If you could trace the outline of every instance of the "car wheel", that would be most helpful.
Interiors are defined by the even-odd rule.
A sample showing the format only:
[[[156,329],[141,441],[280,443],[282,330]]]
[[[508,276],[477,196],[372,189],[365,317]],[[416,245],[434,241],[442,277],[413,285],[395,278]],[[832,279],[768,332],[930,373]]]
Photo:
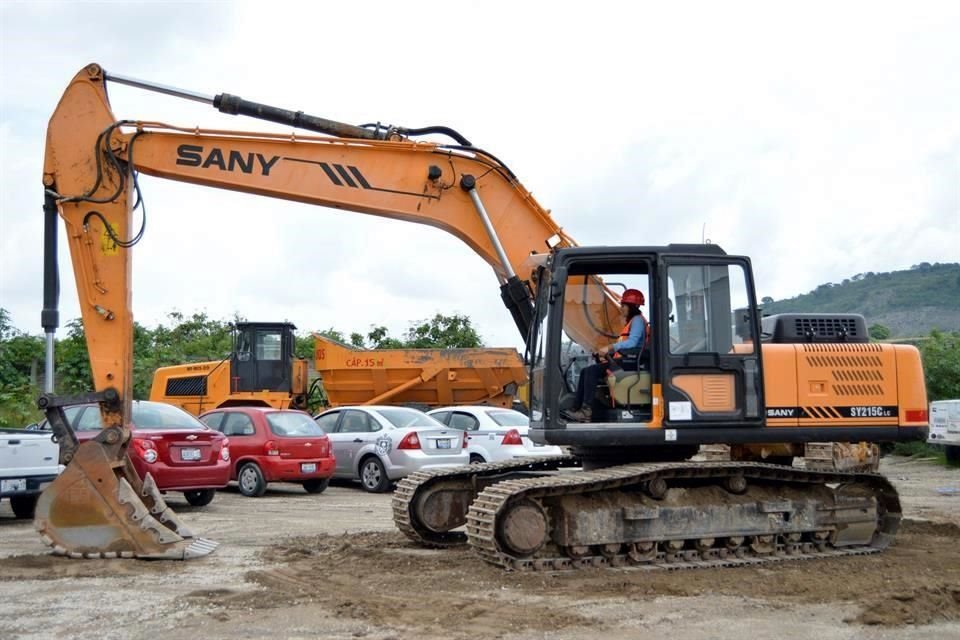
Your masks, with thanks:
[[[470,464],[482,464],[486,462],[482,456],[478,454],[470,454]]]
[[[361,484],[364,490],[373,493],[378,493],[386,491],[389,486],[390,482],[383,465],[378,458],[371,456],[362,461],[360,468],[360,476]]]
[[[10,506],[17,519],[26,519],[33,518],[36,505],[39,495],[16,495],[10,497]]]
[[[238,486],[241,493],[246,496],[251,497],[260,497],[265,493],[267,484],[260,468],[254,463],[246,463],[240,469],[238,473]]]
[[[329,485],[329,478],[324,478],[320,479],[313,479],[303,482],[303,487],[307,493],[314,494],[320,493],[327,489]]]
[[[213,499],[216,493],[215,489],[204,489],[200,490],[184,491],[184,497],[191,506],[200,507],[208,505]]]

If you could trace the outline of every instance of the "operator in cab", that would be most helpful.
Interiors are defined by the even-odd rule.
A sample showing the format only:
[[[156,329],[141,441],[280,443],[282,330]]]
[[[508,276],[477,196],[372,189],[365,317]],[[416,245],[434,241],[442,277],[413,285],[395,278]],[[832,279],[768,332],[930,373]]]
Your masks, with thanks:
[[[649,358],[646,348],[650,339],[650,330],[649,325],[640,308],[645,302],[643,293],[636,289],[626,289],[621,297],[620,311],[624,324],[617,341],[598,350],[596,354],[597,362],[584,368],[580,373],[574,407],[566,413],[573,421],[590,422],[592,418],[592,404],[601,375],[605,375],[607,370],[619,366],[617,362],[627,350],[637,350],[638,358],[642,361]]]

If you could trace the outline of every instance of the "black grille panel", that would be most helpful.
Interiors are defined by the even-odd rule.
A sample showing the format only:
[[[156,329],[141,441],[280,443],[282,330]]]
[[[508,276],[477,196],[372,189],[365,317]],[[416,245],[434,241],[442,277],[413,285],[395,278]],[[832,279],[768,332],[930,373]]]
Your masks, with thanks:
[[[778,343],[869,343],[864,317],[857,314],[795,314],[787,313],[762,318],[764,341]]]
[[[818,338],[837,338],[845,336],[855,342],[859,336],[857,324],[852,318],[817,317],[811,318],[798,317],[794,319],[794,330],[796,335],[805,336],[812,336],[814,340]]]
[[[172,378],[167,380],[165,394],[168,396],[199,396],[206,395],[207,391],[207,381],[206,376],[190,376],[192,377]]]

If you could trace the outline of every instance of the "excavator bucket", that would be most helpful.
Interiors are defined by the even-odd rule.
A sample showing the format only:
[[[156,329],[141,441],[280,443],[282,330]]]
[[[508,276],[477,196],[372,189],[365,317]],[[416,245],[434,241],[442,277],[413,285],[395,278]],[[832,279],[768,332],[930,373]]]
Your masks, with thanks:
[[[53,548],[54,553],[75,558],[131,558],[184,560],[204,556],[216,549],[218,543],[202,538],[195,538],[166,504],[150,474],[141,482],[125,455],[121,460],[111,459],[104,445],[96,441],[89,441],[79,445],[72,459],[63,472],[42,494],[37,503],[34,522],[44,541]]]

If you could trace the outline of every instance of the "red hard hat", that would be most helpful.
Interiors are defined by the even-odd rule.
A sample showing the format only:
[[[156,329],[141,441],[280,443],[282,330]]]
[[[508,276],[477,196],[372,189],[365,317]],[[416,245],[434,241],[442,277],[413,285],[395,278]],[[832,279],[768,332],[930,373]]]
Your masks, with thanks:
[[[622,295],[621,300],[621,304],[629,304],[637,306],[640,306],[644,304],[644,296],[642,292],[636,289],[626,289]]]

